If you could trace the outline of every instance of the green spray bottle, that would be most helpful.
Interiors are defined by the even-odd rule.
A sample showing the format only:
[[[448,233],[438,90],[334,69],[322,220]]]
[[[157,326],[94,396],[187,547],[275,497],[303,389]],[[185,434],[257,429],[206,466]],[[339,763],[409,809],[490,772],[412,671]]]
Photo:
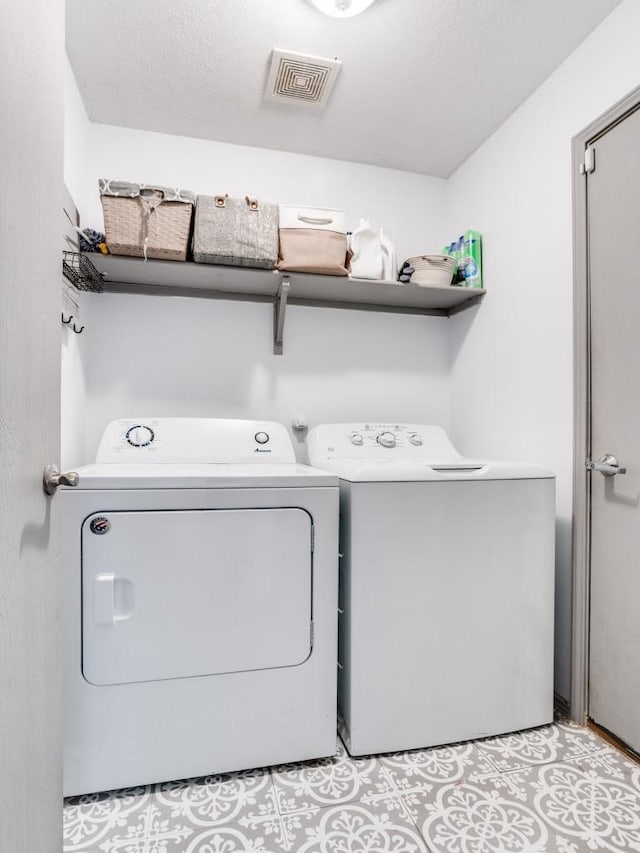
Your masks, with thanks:
[[[470,229],[465,232],[463,244],[463,257],[461,261],[462,268],[464,272],[464,286],[479,289],[483,288],[482,269],[482,239],[481,234],[477,231]]]

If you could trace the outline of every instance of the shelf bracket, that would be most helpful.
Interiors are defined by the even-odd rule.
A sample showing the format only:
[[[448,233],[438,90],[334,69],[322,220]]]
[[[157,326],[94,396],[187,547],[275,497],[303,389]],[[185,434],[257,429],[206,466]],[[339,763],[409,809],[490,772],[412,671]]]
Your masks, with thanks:
[[[274,354],[279,355],[283,355],[283,342],[285,315],[287,300],[290,287],[290,281],[288,276],[283,276],[274,305]]]

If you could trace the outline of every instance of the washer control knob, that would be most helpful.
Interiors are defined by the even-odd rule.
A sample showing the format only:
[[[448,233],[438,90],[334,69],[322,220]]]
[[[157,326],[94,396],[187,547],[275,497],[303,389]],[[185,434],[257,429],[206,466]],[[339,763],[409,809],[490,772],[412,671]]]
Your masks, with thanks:
[[[396,439],[394,434],[390,432],[383,432],[377,436],[377,442],[384,447],[391,448],[396,445]]]
[[[416,433],[412,433],[409,437],[410,442],[411,444],[416,446],[420,446],[423,444],[423,440],[421,436],[420,435]]]
[[[256,442],[259,444],[266,444],[269,442],[270,438],[269,434],[265,432],[261,431],[256,433],[254,437]]]
[[[362,446],[364,442],[363,436],[361,434],[357,433],[352,433],[351,436],[351,443],[354,445],[358,446]]]
[[[154,432],[150,427],[143,425],[136,425],[127,430],[126,435],[126,439],[129,444],[135,447],[148,447],[154,440],[155,436]]]

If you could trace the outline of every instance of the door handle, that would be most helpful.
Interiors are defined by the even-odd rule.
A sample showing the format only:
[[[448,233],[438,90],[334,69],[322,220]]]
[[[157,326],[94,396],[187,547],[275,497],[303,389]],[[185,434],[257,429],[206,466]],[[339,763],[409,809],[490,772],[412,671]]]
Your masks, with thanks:
[[[94,624],[105,626],[114,626],[119,622],[127,621],[133,614],[133,583],[126,578],[118,576],[114,573],[102,573],[96,575],[94,579]]]
[[[96,575],[94,582],[94,623],[98,625],[111,626],[115,623],[115,573],[105,573]]]
[[[78,485],[79,480],[79,476],[77,472],[60,472],[55,464],[50,464],[45,467],[43,474],[43,486],[44,490],[47,495],[53,495],[58,487],[62,485],[74,487]]]
[[[586,468],[590,471],[597,471],[601,473],[605,476],[613,476],[619,474],[626,474],[627,470],[626,467],[620,467],[617,458],[611,454],[605,454],[596,461],[589,459],[586,460]]]

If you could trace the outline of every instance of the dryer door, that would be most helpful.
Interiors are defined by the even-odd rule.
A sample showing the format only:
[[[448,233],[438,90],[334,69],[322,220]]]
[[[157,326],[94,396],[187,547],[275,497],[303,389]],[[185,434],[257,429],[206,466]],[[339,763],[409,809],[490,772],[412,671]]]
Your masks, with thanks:
[[[83,675],[92,684],[106,685],[294,666],[304,662],[311,652],[312,586],[312,520],[306,511],[297,508],[267,509],[108,512],[87,517],[82,528]]]

